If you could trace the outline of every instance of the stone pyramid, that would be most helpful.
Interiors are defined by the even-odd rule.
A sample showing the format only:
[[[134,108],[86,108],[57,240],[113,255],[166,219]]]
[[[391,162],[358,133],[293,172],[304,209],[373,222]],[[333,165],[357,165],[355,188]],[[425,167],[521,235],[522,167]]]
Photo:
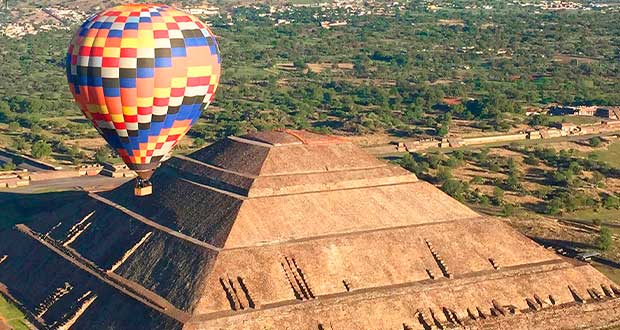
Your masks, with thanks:
[[[620,324],[620,288],[587,264],[564,258],[546,250],[498,220],[478,214],[401,168],[380,161],[343,139],[300,131],[275,131],[228,138],[185,157],[173,157],[154,174],[154,195],[134,198],[132,182],[106,192],[86,193],[71,204],[51,206],[38,220],[0,233],[0,290],[16,302],[41,329],[99,330],[184,329],[303,329],[328,330],[469,328],[474,329],[596,329]]]

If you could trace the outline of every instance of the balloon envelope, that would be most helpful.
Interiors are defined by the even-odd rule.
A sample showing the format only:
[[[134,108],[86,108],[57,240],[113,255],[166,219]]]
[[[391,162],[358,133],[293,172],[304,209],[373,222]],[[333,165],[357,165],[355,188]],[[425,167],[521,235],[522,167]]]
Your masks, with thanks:
[[[130,168],[139,172],[151,172],[165,156],[189,130],[212,100],[218,85],[220,74],[220,55],[215,37],[206,25],[193,16],[166,5],[135,4],[118,6],[89,17],[79,29],[70,44],[66,60],[66,71],[71,92],[84,114],[109,144]]]

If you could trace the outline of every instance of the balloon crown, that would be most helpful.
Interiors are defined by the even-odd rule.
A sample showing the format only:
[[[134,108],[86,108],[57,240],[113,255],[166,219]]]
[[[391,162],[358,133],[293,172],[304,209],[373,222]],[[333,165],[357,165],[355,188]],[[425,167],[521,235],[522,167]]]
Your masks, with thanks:
[[[136,171],[142,180],[140,185],[146,185],[153,171],[198,119],[201,113],[213,99],[220,77],[220,56],[216,38],[207,26],[194,16],[167,5],[153,4],[125,4],[105,10],[88,18],[75,34],[68,49],[66,60],[66,69],[70,90],[84,115],[130,168]]]

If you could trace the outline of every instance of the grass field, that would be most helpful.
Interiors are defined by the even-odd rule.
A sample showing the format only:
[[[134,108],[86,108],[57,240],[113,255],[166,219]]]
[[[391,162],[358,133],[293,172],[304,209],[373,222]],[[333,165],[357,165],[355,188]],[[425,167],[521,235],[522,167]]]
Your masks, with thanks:
[[[25,317],[23,313],[18,309],[7,301],[1,294],[0,296],[0,318],[3,318],[9,325],[13,327],[14,330],[29,330],[29,327],[25,323]]]
[[[607,150],[593,152],[598,155],[600,160],[607,162],[610,165],[614,167],[620,167],[620,142],[614,142],[609,146]]]
[[[597,263],[592,263],[592,266],[598,270],[614,282],[620,284],[620,269]]]
[[[567,214],[563,217],[569,219],[574,219],[588,223],[592,224],[592,220],[598,220],[602,223],[620,223],[620,212],[615,209],[600,209],[596,212],[590,209],[581,210]]]
[[[549,118],[551,122],[559,123],[564,122],[578,124],[576,125],[585,124],[592,124],[599,123],[600,119],[596,117],[580,116],[553,116]]]

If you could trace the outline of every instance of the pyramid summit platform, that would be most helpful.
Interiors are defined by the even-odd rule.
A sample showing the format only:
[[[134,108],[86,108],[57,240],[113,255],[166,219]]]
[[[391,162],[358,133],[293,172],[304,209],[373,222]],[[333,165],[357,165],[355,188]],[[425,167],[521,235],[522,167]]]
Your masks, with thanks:
[[[540,246],[502,222],[477,213],[407,171],[374,158],[345,139],[299,131],[261,132],[225,139],[185,157],[172,157],[153,175],[154,194],[135,198],[132,181],[108,192],[85,193],[81,200],[54,208],[36,221],[0,233],[0,290],[15,300],[42,329],[132,330],[299,329],[317,330],[424,329],[464,328],[471,329],[601,329],[620,325],[620,288],[588,264],[560,256]]]

